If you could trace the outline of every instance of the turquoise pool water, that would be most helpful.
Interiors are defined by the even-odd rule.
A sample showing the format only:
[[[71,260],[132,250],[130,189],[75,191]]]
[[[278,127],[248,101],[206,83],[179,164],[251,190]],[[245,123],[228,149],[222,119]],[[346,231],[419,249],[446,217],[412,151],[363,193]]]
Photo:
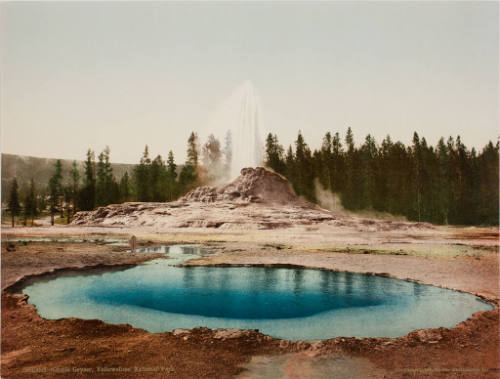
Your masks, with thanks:
[[[492,309],[491,305],[472,295],[425,285],[394,279],[368,275],[307,269],[250,267],[174,267],[177,263],[210,252],[188,246],[145,248],[140,251],[166,252],[171,259],[157,259],[127,270],[96,274],[60,277],[28,286],[22,291],[29,295],[29,302],[36,305],[38,311],[44,318],[53,319],[72,317],[102,320],[109,323],[125,323],[154,332],[170,331],[175,329],[196,327],[258,329],[265,334],[289,340],[317,340],[339,336],[370,337],[397,337],[416,329],[439,327],[451,327],[471,316],[474,312]]]

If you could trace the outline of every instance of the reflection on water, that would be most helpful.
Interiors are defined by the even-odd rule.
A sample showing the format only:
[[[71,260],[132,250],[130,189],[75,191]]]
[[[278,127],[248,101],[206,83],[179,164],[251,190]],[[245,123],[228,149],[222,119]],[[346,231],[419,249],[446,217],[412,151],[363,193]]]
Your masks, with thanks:
[[[127,323],[155,332],[199,326],[258,329],[273,336],[289,339],[321,339],[342,336],[370,337],[403,335],[414,329],[455,325],[477,311],[491,309],[490,305],[471,295],[410,282],[375,276],[322,270],[257,267],[177,267],[173,265],[209,252],[196,247],[173,246],[139,249],[145,252],[166,252],[170,259],[158,259],[128,270],[85,276],[63,277],[29,286],[23,291],[30,295],[30,302],[35,304],[41,315],[47,318],[76,317],[85,318],[98,318],[111,323]]]
[[[153,286],[148,286],[147,291],[132,291],[128,285],[119,287],[107,286],[105,294],[101,287],[88,295],[95,301],[109,303],[143,304],[148,303],[148,307],[166,312],[192,314],[211,317],[242,318],[249,319],[271,319],[303,317],[330,310],[352,307],[363,307],[380,305],[392,301],[381,293],[376,294],[371,290],[372,282],[377,278],[355,275],[356,291],[348,296],[336,272],[332,272],[315,270],[249,267],[218,268],[214,267],[193,267],[183,269],[182,286],[170,281],[165,289],[166,279]],[[205,301],[205,296],[210,296],[210,302]],[[327,280],[328,286],[324,287]]]

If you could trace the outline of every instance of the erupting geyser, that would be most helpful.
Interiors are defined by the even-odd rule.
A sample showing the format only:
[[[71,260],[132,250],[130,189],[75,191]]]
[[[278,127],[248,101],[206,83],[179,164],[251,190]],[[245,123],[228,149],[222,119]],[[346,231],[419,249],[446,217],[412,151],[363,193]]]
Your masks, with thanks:
[[[230,157],[226,156],[230,164],[230,181],[238,177],[242,168],[249,167],[256,167],[262,165],[263,147],[261,136],[262,121],[261,114],[261,109],[259,97],[252,83],[247,80],[237,87],[218,107],[208,125],[207,129],[223,135],[230,136]]]
[[[262,160],[262,143],[259,130],[260,120],[260,110],[259,99],[251,81],[245,81],[237,91],[240,98],[240,104],[239,119],[230,127],[232,140],[231,178],[235,178],[240,174],[240,170],[245,167],[255,167],[260,165]]]

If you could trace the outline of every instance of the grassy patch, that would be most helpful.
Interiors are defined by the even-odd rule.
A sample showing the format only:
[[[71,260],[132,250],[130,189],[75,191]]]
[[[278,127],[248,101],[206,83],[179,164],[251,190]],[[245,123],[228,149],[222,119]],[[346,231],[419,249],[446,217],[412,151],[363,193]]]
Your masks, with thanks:
[[[58,225],[68,225],[67,219],[66,217],[64,218],[56,218],[54,219],[54,223]]]
[[[474,246],[457,244],[449,245],[418,245],[412,244],[411,249],[407,248],[375,248],[368,246],[337,246],[317,248],[313,250],[320,252],[342,253],[359,254],[374,254],[397,255],[428,257],[453,257],[466,256],[475,257],[498,251],[496,246]]]
[[[369,246],[363,247],[358,247],[346,246],[342,247],[338,246],[334,246],[336,247],[321,248],[316,251],[325,252],[341,253],[358,254],[379,254],[402,255],[414,255],[414,251],[410,250],[396,249],[398,250],[392,249],[376,249],[368,247]]]

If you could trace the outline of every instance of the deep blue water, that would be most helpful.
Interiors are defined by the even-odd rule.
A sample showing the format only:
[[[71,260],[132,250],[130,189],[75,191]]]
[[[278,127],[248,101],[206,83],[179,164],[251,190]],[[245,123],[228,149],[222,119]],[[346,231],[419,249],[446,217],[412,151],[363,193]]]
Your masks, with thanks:
[[[256,329],[273,336],[293,340],[323,339],[338,336],[375,337],[393,337],[405,334],[415,329],[435,327],[451,327],[478,311],[492,309],[491,305],[472,295],[425,285],[376,276],[307,269],[248,267],[173,267],[177,263],[206,252],[196,248],[176,246],[153,249],[167,252],[172,259],[160,259],[126,270],[101,274],[60,277],[49,281],[35,283],[24,290],[43,317],[55,319],[64,317],[97,318],[112,323],[126,323],[155,332],[200,326],[215,328],[237,328]]]

